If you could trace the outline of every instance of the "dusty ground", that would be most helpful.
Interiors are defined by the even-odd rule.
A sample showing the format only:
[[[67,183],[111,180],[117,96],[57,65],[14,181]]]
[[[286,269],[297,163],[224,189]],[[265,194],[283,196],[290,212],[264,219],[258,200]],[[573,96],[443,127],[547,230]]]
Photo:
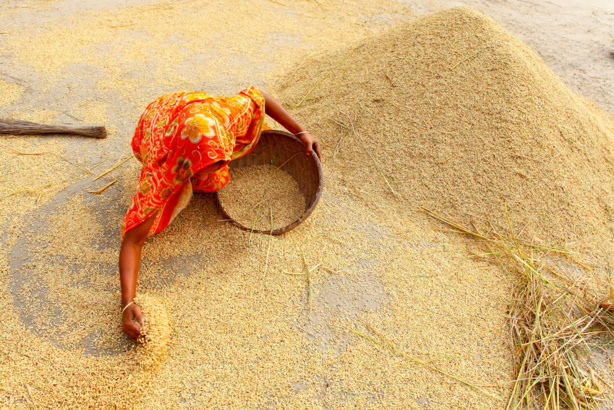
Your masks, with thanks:
[[[7,0],[0,7],[0,116],[54,123],[102,123],[111,130],[108,140],[23,138],[10,143],[4,138],[3,146],[29,153],[47,153],[32,157],[7,150],[0,165],[0,240],[4,263],[10,267],[3,275],[3,300],[10,300],[18,317],[37,337],[53,339],[40,325],[24,294],[41,299],[50,319],[62,305],[60,294],[49,295],[39,289],[27,290],[28,282],[38,280],[41,274],[29,265],[38,247],[56,249],[68,244],[45,242],[41,233],[58,226],[58,221],[49,222],[50,215],[60,212],[73,196],[112,181],[112,176],[93,182],[93,177],[123,156],[139,114],[149,101],[161,94],[178,89],[205,89],[213,94],[234,93],[248,83],[271,89],[279,75],[312,53],[328,50],[373,34],[420,14],[458,5],[469,5],[485,12],[530,45],[573,90],[594,100],[604,109],[614,114],[614,3],[605,0],[581,1],[375,1],[238,1],[230,11],[223,0],[207,2],[206,9],[197,2],[120,1],[116,0],[94,1],[63,0],[22,2]],[[118,246],[117,229],[131,193],[129,175],[138,172],[136,161],[130,161],[118,173],[121,182],[108,190],[109,198],[86,197],[87,209],[99,212],[92,223],[98,230],[97,234],[73,232],[84,237],[85,246],[111,256]],[[365,282],[356,284],[343,277],[331,281],[322,288],[322,299],[344,306],[326,314],[355,316],[364,311],[372,313],[390,300],[378,279],[367,275]],[[103,327],[77,343],[90,354],[105,355],[124,350],[127,345],[93,343]],[[181,279],[198,260],[173,254],[163,262]],[[165,277],[166,283],[144,276],[142,284],[172,297],[176,292],[172,287],[174,277]],[[428,394],[428,386],[424,394],[411,400],[411,406],[446,407]],[[335,289],[353,287],[367,295],[359,300],[341,299]],[[83,277],[83,282],[100,286],[112,295],[114,283]],[[112,277],[116,263],[112,258],[97,267]],[[59,346],[74,346],[74,340],[67,336],[53,341]],[[297,395],[307,389],[299,378],[291,384]],[[224,279],[214,283],[238,294],[239,290]],[[208,22],[199,27],[183,23],[193,17]],[[416,238],[415,247],[429,247],[429,238]],[[26,393],[24,404],[35,402],[36,393]],[[319,318],[305,332],[317,332]],[[37,192],[22,192],[6,197],[28,186]],[[325,332],[317,334],[320,339],[333,337]],[[218,303],[224,303],[224,292],[218,293]],[[326,400],[313,405],[332,407]],[[479,398],[466,404],[479,406]],[[216,213],[203,204],[209,216]],[[114,307],[112,296],[104,303]],[[334,348],[344,350],[344,342]],[[322,343],[323,349],[334,344]]]

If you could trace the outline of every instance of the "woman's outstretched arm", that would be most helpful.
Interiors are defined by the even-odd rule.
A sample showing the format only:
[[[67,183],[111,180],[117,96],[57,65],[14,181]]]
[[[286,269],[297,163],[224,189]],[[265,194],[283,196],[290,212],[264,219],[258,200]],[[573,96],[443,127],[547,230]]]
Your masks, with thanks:
[[[130,339],[135,340],[140,336],[140,328],[135,321],[143,325],[143,317],[140,307],[134,303],[130,304],[134,300],[136,293],[138,271],[141,258],[141,252],[142,246],[155,219],[153,216],[136,227],[125,233],[120,252],[119,259],[119,265],[122,299],[122,308],[128,306],[123,312],[122,316],[123,330]]]
[[[295,135],[301,133],[297,136],[308,146],[308,154],[315,150],[320,160],[322,160],[319,141],[304,129],[285,109],[280,103],[271,96],[263,92],[260,92],[265,99],[265,113],[279,123],[290,132]]]

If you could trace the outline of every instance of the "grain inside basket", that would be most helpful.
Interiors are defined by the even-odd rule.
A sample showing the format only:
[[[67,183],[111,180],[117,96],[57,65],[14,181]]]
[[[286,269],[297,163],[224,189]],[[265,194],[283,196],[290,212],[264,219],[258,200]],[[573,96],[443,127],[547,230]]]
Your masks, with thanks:
[[[259,165],[231,169],[229,182],[218,194],[221,201],[226,211],[231,217],[244,226],[258,230],[271,230],[284,227],[298,220],[305,210],[305,199],[293,177],[282,169],[271,165]],[[273,222],[271,227],[271,217]]]

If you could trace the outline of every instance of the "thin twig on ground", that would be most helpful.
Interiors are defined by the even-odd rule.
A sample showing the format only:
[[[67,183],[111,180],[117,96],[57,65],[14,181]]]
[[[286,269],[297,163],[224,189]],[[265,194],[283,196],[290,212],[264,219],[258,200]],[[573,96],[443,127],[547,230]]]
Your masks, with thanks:
[[[308,307],[310,314],[312,310],[312,284],[310,276],[310,270],[307,264],[306,258],[305,258],[304,254],[302,254],[303,268],[305,272],[307,282],[308,302]]]
[[[348,117],[348,119],[350,122],[351,128],[355,137],[357,138],[361,146],[369,156],[374,164],[376,168],[384,180],[391,192],[396,195],[396,193],[389,182],[387,178],[379,166],[379,165],[371,153],[365,146],[362,140],[356,131],[351,117],[347,114],[341,111],[338,111]]]
[[[112,181],[106,184],[97,190],[89,191],[87,192],[94,194],[100,194],[106,190],[108,188],[117,182],[118,178],[116,176]]]
[[[46,151],[38,152],[26,152],[18,150],[14,148],[11,148],[12,151],[19,155],[33,156],[42,155],[46,154],[47,152]]]
[[[328,178],[332,177],[332,176],[334,172],[336,161],[336,157],[341,147],[341,145],[343,141],[343,137],[344,136],[340,137],[335,147],[333,154],[332,160],[331,171],[329,174]]]
[[[259,202],[255,217],[254,216],[254,221],[252,225],[248,239],[248,243],[251,243],[251,239],[257,223],[260,211],[266,192],[267,191],[263,192],[263,193]]]
[[[501,397],[494,395],[483,390],[479,387],[447,372],[424,361],[415,357],[411,356],[395,347],[390,341],[379,332],[378,332],[370,325],[366,324],[367,328],[381,340],[379,341],[372,337],[351,329],[353,333],[376,344],[387,348],[398,355],[424,366],[432,370],[450,378],[476,390],[487,396],[500,401]]]
[[[488,44],[473,54],[465,58],[457,63],[452,67],[451,66],[451,70],[455,70],[459,65],[475,57],[479,54],[483,52],[484,50],[490,46],[490,44]]]
[[[121,156],[120,159],[116,164],[93,179],[92,181],[95,181],[106,175],[125,163],[129,160],[134,157],[132,154],[125,159],[121,159]]]
[[[273,208],[269,207],[270,213],[270,232],[268,240],[267,250],[265,262],[265,266],[262,279],[263,285],[264,287],[264,281],[266,277],[268,269],[269,259],[270,250],[271,246],[271,242],[273,234],[273,216],[272,209]]]
[[[362,47],[362,45],[348,53],[348,55],[337,62],[330,71],[318,80],[309,90],[303,97],[300,101],[294,108],[300,107],[309,95],[327,78],[333,73],[336,68],[337,68],[350,57],[354,54],[352,53]]]

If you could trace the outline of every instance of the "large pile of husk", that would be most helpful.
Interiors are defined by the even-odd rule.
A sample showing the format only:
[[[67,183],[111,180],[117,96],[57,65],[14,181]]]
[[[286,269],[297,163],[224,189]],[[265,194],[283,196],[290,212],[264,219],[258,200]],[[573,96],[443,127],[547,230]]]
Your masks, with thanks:
[[[418,19],[395,30],[349,49],[307,61],[285,78],[280,91],[301,121],[324,142],[329,157],[336,153],[335,175],[328,181],[328,186],[345,190],[386,213],[393,197],[382,176],[365,150],[371,154],[394,189],[410,208],[428,207],[474,224],[479,230],[507,227],[503,210],[507,204],[514,229],[523,230],[525,237],[550,243],[579,242],[585,245],[611,244],[614,217],[613,158],[614,131],[612,117],[570,90],[530,48],[490,18],[470,8],[455,8]],[[352,121],[359,138],[351,131]]]
[[[594,396],[602,394],[579,368],[575,347],[591,338],[585,331],[598,322],[611,334],[611,316],[598,307],[600,298],[606,298],[607,284],[589,268],[558,270],[547,264],[553,254],[553,248],[534,246],[540,244],[572,246],[597,257],[593,261],[611,261],[614,214],[613,166],[614,118],[571,91],[530,48],[490,18],[470,8],[456,8],[420,18],[393,31],[350,48],[303,63],[282,82],[280,92],[306,127],[322,139],[333,166],[327,188],[339,197],[348,196],[381,215],[402,219],[423,208],[435,211],[428,214],[476,238],[510,246],[502,250],[484,246],[494,261],[508,258],[519,265],[505,268],[523,280],[518,282],[509,314],[517,381],[508,403],[513,408],[531,403],[596,403]],[[597,296],[587,298],[579,309],[578,289],[594,291]],[[530,250],[521,250],[516,239],[522,239]],[[571,320],[578,327],[565,335]],[[462,224],[445,218],[445,214]]]

